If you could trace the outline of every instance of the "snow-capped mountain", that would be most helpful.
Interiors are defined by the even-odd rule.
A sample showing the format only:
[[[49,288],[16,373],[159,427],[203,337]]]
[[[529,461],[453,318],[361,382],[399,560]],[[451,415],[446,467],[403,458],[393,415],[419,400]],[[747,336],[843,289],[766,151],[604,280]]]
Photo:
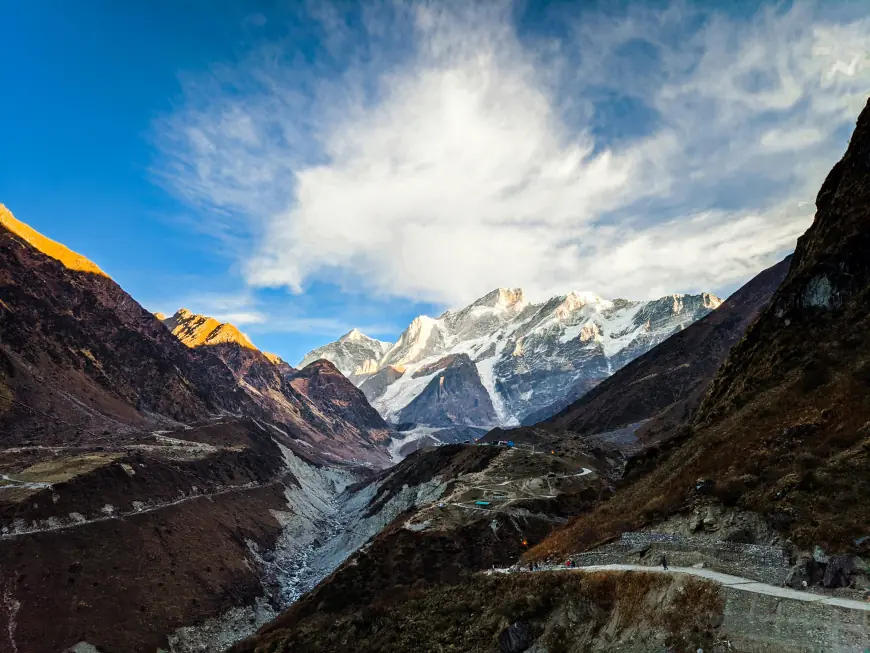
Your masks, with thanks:
[[[653,301],[607,300],[592,293],[572,292],[537,304],[527,302],[521,289],[496,289],[461,310],[449,310],[437,318],[419,316],[409,326],[392,346],[354,332],[305,356],[300,367],[320,358],[327,358],[359,385],[372,404],[386,419],[394,422],[415,421],[440,425],[450,423],[484,427],[517,425],[525,415],[545,408],[581,387],[583,393],[630,361],[718,307],[722,300],[708,293],[693,295],[672,294]]]
[[[299,369],[317,360],[322,359],[329,360],[346,376],[358,384],[381,368],[380,362],[389,349],[394,345],[368,337],[355,328],[336,341],[318,348],[308,353],[299,364]]]

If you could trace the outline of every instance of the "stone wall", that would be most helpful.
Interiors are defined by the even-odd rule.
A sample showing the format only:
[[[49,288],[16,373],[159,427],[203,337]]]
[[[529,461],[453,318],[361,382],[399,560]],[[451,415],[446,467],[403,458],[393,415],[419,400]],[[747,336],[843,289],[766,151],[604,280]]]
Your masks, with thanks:
[[[870,646],[870,613],[813,602],[782,598],[744,591],[729,587],[723,587],[726,600],[723,627],[732,649],[746,653],[864,653]]]
[[[768,546],[716,541],[698,537],[650,532],[633,532],[623,534],[620,540],[571,557],[578,566],[617,564],[657,564],[662,554],[666,556],[670,565],[688,567],[702,563],[710,569],[778,586],[782,584],[790,569],[788,556],[782,548]]]
[[[712,541],[706,538],[691,536],[652,532],[629,532],[622,535],[619,543],[630,549],[650,545],[657,545],[676,550],[707,552],[722,557],[739,559],[749,561],[758,566],[788,566],[789,562],[787,553],[780,547],[719,541]]]

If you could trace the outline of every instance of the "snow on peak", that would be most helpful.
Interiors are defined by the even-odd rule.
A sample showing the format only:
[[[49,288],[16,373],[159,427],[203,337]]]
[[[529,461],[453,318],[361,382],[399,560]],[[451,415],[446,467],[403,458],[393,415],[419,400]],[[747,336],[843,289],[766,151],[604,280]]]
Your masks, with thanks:
[[[577,303],[578,305],[593,304],[610,303],[595,293],[587,291],[579,291],[573,290],[566,296],[566,300],[570,300]]]
[[[717,296],[710,293],[703,293],[702,296],[705,307],[714,310],[720,307],[723,302],[723,300]]]
[[[469,306],[486,306],[506,310],[521,310],[526,304],[524,294],[522,288],[497,288],[475,301]]]
[[[372,340],[370,338],[354,327],[353,329],[341,337],[340,341],[344,342],[349,341],[355,341]]]
[[[412,321],[398,339],[379,356],[376,352],[350,357],[345,368],[354,372],[356,384],[390,366],[397,369],[371,399],[373,406],[387,419],[396,419],[403,408],[422,392],[434,375],[416,373],[450,355],[465,355],[474,362],[501,425],[517,424],[525,415],[557,401],[576,383],[596,382],[722,303],[713,294],[668,295],[652,301],[608,300],[593,292],[575,291],[530,305],[519,288],[497,288],[464,308],[447,311],[437,318],[421,315]],[[372,341],[355,330],[336,342],[311,354],[335,358],[355,344],[354,349]]]

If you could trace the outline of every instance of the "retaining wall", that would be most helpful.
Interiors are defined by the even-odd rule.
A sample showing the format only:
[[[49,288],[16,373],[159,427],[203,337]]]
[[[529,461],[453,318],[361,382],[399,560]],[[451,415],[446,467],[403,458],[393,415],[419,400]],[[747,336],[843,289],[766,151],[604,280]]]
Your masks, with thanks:
[[[651,564],[656,565],[662,554],[666,556],[670,565],[690,567],[703,562],[706,568],[778,586],[785,580],[790,568],[788,557],[784,550],[778,547],[715,541],[697,537],[658,533],[624,533],[619,541],[602,546],[595,550],[574,555],[573,559],[578,566],[585,566],[641,562],[645,560]],[[642,556],[632,552],[647,548]]]
[[[870,613],[823,604],[752,593],[729,587],[723,587],[726,602],[722,629],[726,634],[732,648],[743,653],[865,653],[870,647]]]

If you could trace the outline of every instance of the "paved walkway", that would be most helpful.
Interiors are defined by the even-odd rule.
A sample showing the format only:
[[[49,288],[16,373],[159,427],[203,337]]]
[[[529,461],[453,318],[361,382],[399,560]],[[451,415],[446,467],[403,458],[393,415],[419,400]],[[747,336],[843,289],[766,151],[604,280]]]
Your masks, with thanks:
[[[737,590],[766,595],[787,599],[829,605],[849,609],[870,612],[870,602],[866,602],[828,596],[760,583],[756,581],[701,568],[671,567],[666,571],[660,567],[626,564],[609,564],[570,568],[561,567],[547,568],[538,571],[566,571],[575,572],[640,571],[650,573],[665,573],[690,575],[706,579]],[[495,570],[506,574],[510,570]],[[519,570],[524,573],[535,573],[525,570]]]

